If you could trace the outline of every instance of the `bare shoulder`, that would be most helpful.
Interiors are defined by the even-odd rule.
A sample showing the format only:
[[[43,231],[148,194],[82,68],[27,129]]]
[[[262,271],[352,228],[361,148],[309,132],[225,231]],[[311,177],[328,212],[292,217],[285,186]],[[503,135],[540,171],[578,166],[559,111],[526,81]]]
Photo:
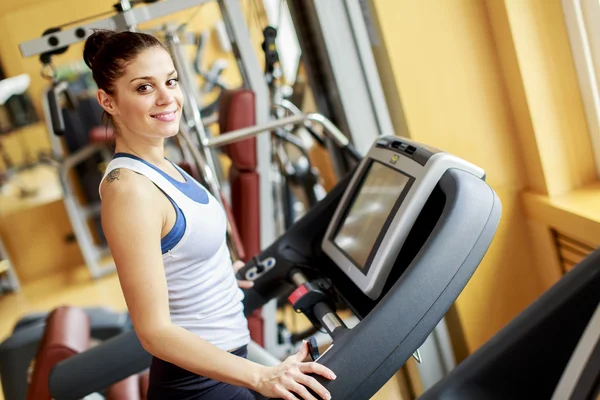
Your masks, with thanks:
[[[103,202],[111,202],[115,200],[128,199],[135,201],[152,195],[155,191],[153,185],[149,179],[131,170],[123,168],[116,168],[109,172],[102,183],[100,190],[102,196]]]
[[[142,222],[147,223],[162,222],[162,208],[158,198],[160,193],[154,184],[146,177],[131,170],[122,168],[112,170],[103,181],[100,189],[102,197],[101,208],[101,212],[104,223],[113,221],[121,224],[128,220],[134,224],[138,224]]]

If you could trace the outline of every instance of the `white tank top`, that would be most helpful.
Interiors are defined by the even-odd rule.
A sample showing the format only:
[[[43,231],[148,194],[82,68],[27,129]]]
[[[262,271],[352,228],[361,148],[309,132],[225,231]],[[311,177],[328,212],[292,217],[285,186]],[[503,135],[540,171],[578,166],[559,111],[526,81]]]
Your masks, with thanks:
[[[173,164],[187,182],[182,182],[173,178],[155,166],[130,154],[118,153],[108,165],[102,181],[113,170],[117,168],[129,169],[145,176],[167,195],[177,211],[177,220],[173,229],[161,240],[164,266],[168,289],[170,316],[172,322],[194,333],[218,347],[227,351],[249,344],[250,336],[242,302],[244,295],[236,280],[226,239],[226,215],[221,205],[212,194],[177,165]]]

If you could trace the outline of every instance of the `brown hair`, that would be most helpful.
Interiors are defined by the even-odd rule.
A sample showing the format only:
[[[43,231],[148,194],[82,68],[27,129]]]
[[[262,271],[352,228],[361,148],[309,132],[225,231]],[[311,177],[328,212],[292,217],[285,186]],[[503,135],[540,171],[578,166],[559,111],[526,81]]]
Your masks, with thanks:
[[[157,46],[164,47],[160,41],[153,36],[148,34],[128,31],[118,32],[106,30],[97,30],[86,39],[83,54],[84,61],[92,71],[94,80],[99,88],[110,94],[114,94],[114,83],[122,74],[126,63],[134,59],[138,54],[147,49]]]

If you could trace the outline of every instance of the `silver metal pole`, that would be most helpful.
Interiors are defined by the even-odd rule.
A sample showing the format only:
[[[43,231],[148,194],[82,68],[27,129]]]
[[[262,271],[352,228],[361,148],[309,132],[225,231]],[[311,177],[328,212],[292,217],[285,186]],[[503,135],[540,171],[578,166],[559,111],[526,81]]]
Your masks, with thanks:
[[[322,125],[326,133],[335,141],[337,145],[343,148],[349,146],[349,141],[343,134],[331,121],[321,114],[315,113],[295,115],[268,122],[262,125],[258,125],[229,132],[221,136],[209,139],[205,143],[205,147],[219,147],[245,139],[265,132],[269,132],[275,129],[284,127],[287,125],[297,125],[307,121],[311,121]]]
[[[215,161],[211,152],[204,145],[208,139],[204,124],[201,118],[199,106],[195,92],[193,88],[194,81],[187,64],[185,56],[183,55],[179,38],[175,32],[167,32],[166,37],[167,46],[173,58],[176,70],[178,71],[180,84],[184,96],[185,102],[183,109],[185,122],[188,128],[195,133],[198,140],[198,145],[204,155],[204,159],[210,171],[204,171],[205,177],[214,196],[220,193],[220,185],[213,173],[216,169]]]
[[[186,58],[182,53],[181,45],[176,32],[167,31],[166,36],[167,46],[173,58],[175,66],[178,72],[182,91],[185,101],[183,109],[184,118],[182,118],[180,133],[191,154],[193,159],[202,175],[205,182],[209,190],[219,203],[224,206],[221,196],[221,189],[220,184],[216,176],[217,167],[210,148],[204,145],[209,139],[205,129],[204,124],[201,118],[200,111],[195,91],[193,87],[194,82],[193,77],[186,62]],[[233,259],[239,259],[241,252],[237,247],[233,238],[233,229],[231,221],[227,220],[227,237],[229,250]],[[198,143],[194,143],[189,131],[193,131],[197,138]]]

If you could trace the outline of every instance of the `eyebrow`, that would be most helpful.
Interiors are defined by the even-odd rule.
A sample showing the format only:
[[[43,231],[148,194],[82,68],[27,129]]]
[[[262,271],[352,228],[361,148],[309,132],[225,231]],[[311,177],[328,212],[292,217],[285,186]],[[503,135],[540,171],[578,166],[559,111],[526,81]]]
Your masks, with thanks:
[[[155,78],[148,76],[144,76],[142,77],[138,77],[131,80],[130,83],[136,80],[152,80]],[[171,76],[175,74],[176,72],[176,70],[172,70],[167,76]]]

